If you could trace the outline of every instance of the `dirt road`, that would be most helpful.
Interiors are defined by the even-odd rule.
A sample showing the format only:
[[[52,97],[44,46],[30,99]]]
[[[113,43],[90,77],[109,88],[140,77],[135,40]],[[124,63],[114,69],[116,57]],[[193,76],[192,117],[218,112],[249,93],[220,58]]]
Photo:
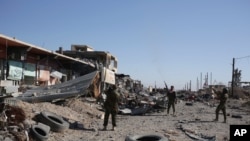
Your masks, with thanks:
[[[125,141],[126,136],[141,135],[159,135],[167,137],[170,141],[192,141],[192,138],[206,138],[215,137],[216,141],[225,141],[229,140],[229,130],[230,124],[250,124],[249,104],[242,108],[242,104],[246,102],[241,100],[229,100],[227,108],[228,118],[228,122],[223,124],[223,116],[221,112],[218,122],[214,122],[215,115],[215,111],[217,103],[215,103],[215,106],[211,106],[211,103],[194,102],[193,105],[186,105],[185,101],[179,102],[176,106],[177,113],[176,116],[170,115],[166,116],[166,111],[158,113],[150,113],[143,116],[118,115],[117,123],[118,127],[116,131],[111,131],[111,119],[109,120],[108,131],[102,131],[103,119],[98,118],[103,112],[96,110],[96,105],[85,104],[85,103],[78,100],[67,104],[68,107],[64,107],[51,104],[34,104],[36,105],[29,104],[32,108],[33,113],[44,110],[49,110],[58,114],[66,118],[70,123],[70,128],[62,133],[50,132],[48,141],[76,141],[80,140],[87,141]],[[232,115],[241,115],[243,118],[233,118]]]

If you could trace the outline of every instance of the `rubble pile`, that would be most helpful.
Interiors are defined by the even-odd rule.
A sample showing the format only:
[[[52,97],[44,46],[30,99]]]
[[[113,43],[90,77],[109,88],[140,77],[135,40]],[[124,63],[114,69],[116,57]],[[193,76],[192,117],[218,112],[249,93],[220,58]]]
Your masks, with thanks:
[[[20,141],[27,140],[28,137],[27,130],[28,125],[25,123],[26,115],[23,109],[19,107],[15,106],[11,106],[7,104],[3,103],[1,103],[0,106],[0,140],[4,140],[2,141],[9,140],[16,140]]]
[[[45,128],[45,132],[48,132],[54,128],[47,125],[43,124],[39,117],[42,113],[46,112],[47,115],[49,111],[49,116],[53,116],[59,119],[54,119],[56,120],[61,119],[62,121],[71,125],[75,123],[81,124],[86,126],[90,125],[93,119],[99,119],[103,113],[96,108],[98,107],[91,106],[90,102],[83,101],[84,98],[74,98],[66,100],[63,104],[58,105],[51,103],[46,102],[40,103],[29,103],[21,101],[15,101],[15,104],[1,103],[0,108],[0,121],[1,125],[0,132],[0,141],[23,141],[42,140],[39,138],[34,137],[33,128],[41,128],[41,129]],[[47,138],[44,137],[44,141],[45,140],[49,139]],[[63,128],[59,126],[59,130]],[[62,129],[65,130],[67,129]]]
[[[250,101],[248,101],[244,103],[243,102],[242,107],[250,108]]]
[[[97,72],[94,72],[82,77],[56,85],[45,87],[39,87],[26,90],[23,94],[16,97],[2,99],[1,112],[1,131],[0,136],[4,140],[9,138],[9,134],[13,134],[12,140],[32,140],[33,138],[36,140],[47,140],[49,136],[50,131],[57,132],[62,132],[71,126],[76,126],[83,125],[90,129],[96,127],[92,127],[93,122],[97,119],[103,118],[103,112],[102,101],[98,101],[99,96],[95,94],[98,90],[95,84],[98,83],[99,76]],[[126,77],[126,75],[120,75],[120,79],[125,81],[117,81],[120,86],[118,91],[120,92],[121,103],[119,103],[119,114],[124,114],[125,109],[126,110],[125,114],[134,115],[143,115],[146,113],[161,109],[166,109],[166,103],[165,94],[158,93],[150,94],[150,92],[142,90],[142,86],[139,81],[135,81]],[[76,88],[80,90],[72,94],[71,90]],[[21,131],[14,134],[10,127],[14,127],[15,131]]]
[[[29,141],[36,140],[40,139],[35,138],[33,134],[34,128],[37,128],[45,133],[46,137],[42,140],[52,140],[57,137],[55,135],[59,136],[63,136],[65,131],[68,127],[72,130],[77,130],[82,129],[86,131],[84,132],[92,131],[91,134],[98,130],[96,126],[97,126],[100,121],[103,117],[103,112],[102,105],[97,103],[96,99],[93,97],[89,97],[84,96],[80,97],[76,97],[62,100],[55,103],[47,102],[33,103],[29,103],[22,101],[17,100],[16,102],[2,103],[0,112],[3,113],[4,109],[8,120],[1,122],[0,139],[4,141],[11,140],[25,141],[29,138]],[[119,107],[119,113],[121,117],[124,114],[133,116],[136,115],[143,115],[147,113],[151,114],[153,112],[162,112],[166,109],[167,99],[164,93],[151,93],[147,91],[140,91],[139,93],[131,92],[123,88],[119,88],[118,92],[119,91],[123,100]],[[62,120],[63,123],[69,123],[69,125],[65,126],[63,130],[57,133],[57,131],[52,129],[54,128],[39,120],[38,116],[44,112],[52,116],[58,119]],[[187,94],[184,92],[182,93],[178,93],[179,99],[178,97],[179,103],[185,102],[188,103],[194,103],[192,106],[195,107],[195,103],[208,103],[215,101],[212,99],[209,100],[203,97],[196,95],[195,99],[191,101],[185,98],[181,99],[181,94],[185,97],[193,96],[193,94]],[[201,136],[201,134],[188,132],[186,128],[183,128],[185,133],[192,138],[198,139],[207,137],[212,138],[214,137],[211,135]],[[241,104],[244,106],[250,106],[249,102],[246,102]],[[235,102],[230,100],[229,104],[234,104]],[[203,102],[199,100],[203,98]],[[230,109],[234,106],[229,106]],[[61,129],[61,124],[58,128]],[[73,131],[67,131],[68,133]]]
[[[246,89],[237,87],[234,88],[233,98],[235,98],[239,99],[239,98],[243,99],[250,98],[250,91]]]

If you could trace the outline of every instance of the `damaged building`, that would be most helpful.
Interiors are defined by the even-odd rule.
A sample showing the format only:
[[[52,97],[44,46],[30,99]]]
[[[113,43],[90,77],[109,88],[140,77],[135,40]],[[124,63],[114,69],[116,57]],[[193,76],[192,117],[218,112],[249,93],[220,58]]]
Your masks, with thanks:
[[[29,88],[44,87],[51,87],[57,84],[63,84],[68,81],[74,80],[90,73],[99,72],[92,76],[90,86],[92,95],[97,98],[100,93],[102,88],[104,88],[105,84],[115,84],[115,74],[117,71],[117,60],[114,56],[107,52],[99,51],[94,51],[92,48],[85,45],[72,45],[70,51],[64,51],[60,47],[58,51],[51,51],[19,40],[15,38],[10,37],[0,34],[0,93],[2,97],[5,96],[18,94],[24,92]]]
[[[143,90],[143,86],[140,80],[135,80],[130,77],[130,75],[122,74],[116,74],[116,81],[117,85],[121,88],[123,88],[131,92],[132,93],[138,93]]]
[[[117,73],[118,69],[118,61],[116,57],[110,53],[109,52],[101,51],[95,51],[92,47],[85,45],[78,45],[75,44],[71,45],[71,50],[63,50],[63,48],[61,46],[57,52],[64,55],[77,59],[84,60],[88,61],[95,65],[95,69],[100,71],[100,77],[101,81],[100,86],[100,90],[102,90],[106,88],[108,84],[115,84],[115,74]],[[86,71],[85,73],[89,72],[89,70],[84,70]],[[96,97],[97,97],[96,93],[95,96]]]

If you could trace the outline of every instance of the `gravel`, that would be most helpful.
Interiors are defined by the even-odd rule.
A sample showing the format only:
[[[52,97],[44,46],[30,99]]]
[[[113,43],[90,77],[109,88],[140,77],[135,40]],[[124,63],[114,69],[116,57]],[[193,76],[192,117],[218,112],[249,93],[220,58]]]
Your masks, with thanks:
[[[229,140],[230,125],[235,124],[240,124],[244,125],[250,123],[249,105],[241,106],[247,101],[241,100],[230,99],[227,106],[228,119],[228,123],[223,123],[223,116],[221,111],[218,122],[214,122],[216,105],[218,105],[218,101],[202,102],[195,102],[190,106],[186,105],[186,101],[179,101],[176,105],[176,117],[170,114],[166,116],[166,110],[162,112],[148,113],[145,115],[138,116],[124,115],[118,115],[117,120],[117,131],[111,131],[111,118],[110,118],[107,131],[102,131],[103,125],[103,111],[97,109],[101,107],[93,102],[86,101],[85,99],[79,99],[71,99],[59,105],[48,103],[34,103],[34,104],[23,102],[19,102],[18,105],[24,109],[27,116],[27,122],[33,124],[37,123],[34,117],[42,111],[49,111],[61,116],[70,123],[70,128],[61,133],[54,132],[50,131],[49,137],[48,141],[75,141],[79,140],[88,141],[125,141],[126,136],[141,135],[158,135],[167,137],[171,141],[190,141],[194,140],[188,135],[194,135],[194,137],[214,137],[220,141],[225,141]],[[232,118],[232,114],[237,114],[242,116],[242,118]],[[171,108],[170,113],[173,112]]]

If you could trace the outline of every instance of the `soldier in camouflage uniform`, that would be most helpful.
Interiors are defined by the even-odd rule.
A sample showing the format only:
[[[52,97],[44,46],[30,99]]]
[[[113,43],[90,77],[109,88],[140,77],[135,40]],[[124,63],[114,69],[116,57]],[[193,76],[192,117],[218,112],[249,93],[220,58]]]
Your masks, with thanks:
[[[228,92],[226,88],[223,88],[222,94],[221,92],[216,92],[218,91],[214,90],[216,94],[217,93],[218,94],[220,102],[216,109],[216,117],[214,121],[218,121],[219,117],[219,113],[221,109],[222,110],[224,117],[224,123],[228,122],[227,121],[226,108],[226,104],[228,97]]]
[[[176,92],[174,90],[174,86],[171,86],[170,91],[169,90],[167,94],[168,100],[167,114],[169,114],[169,111],[172,106],[173,109],[173,114],[175,117],[175,111],[176,97]]]
[[[116,116],[118,112],[118,107],[119,95],[116,90],[116,86],[114,85],[112,86],[105,92],[107,96],[105,101],[104,104],[105,114],[104,118],[104,122],[103,126],[104,126],[103,130],[107,130],[108,120],[109,120],[109,116],[111,113],[112,121],[112,130],[114,131],[116,127]]]

